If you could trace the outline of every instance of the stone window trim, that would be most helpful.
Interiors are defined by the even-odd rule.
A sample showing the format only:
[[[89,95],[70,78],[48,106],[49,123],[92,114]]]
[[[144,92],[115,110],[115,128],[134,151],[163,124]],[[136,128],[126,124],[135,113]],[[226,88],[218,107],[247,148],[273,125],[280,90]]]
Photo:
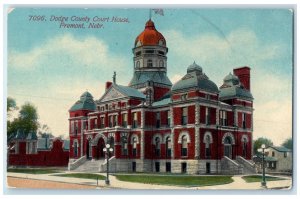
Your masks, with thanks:
[[[162,137],[163,136],[157,133],[153,136],[152,140],[152,144],[155,145],[156,143],[156,138],[160,138],[159,139],[161,143],[163,139]]]
[[[230,137],[232,142],[232,143],[230,144],[235,145],[235,140],[233,134],[229,132],[228,132],[224,134],[222,138],[222,143],[224,146],[225,140],[226,137]]]
[[[245,140],[247,144],[249,141],[249,139],[247,135],[243,135],[241,138],[241,142],[245,142]]]
[[[76,141],[77,144],[77,148],[79,148],[79,144],[78,139],[74,139],[73,142],[72,148],[73,147],[74,149],[75,143]]]
[[[190,137],[189,132],[185,131],[183,131],[179,134],[178,139],[178,143],[181,144],[182,142],[182,137],[185,135],[187,138],[187,143],[190,143],[191,141]]]
[[[136,142],[137,140],[136,144],[139,144],[139,138],[137,134],[133,134],[132,136],[131,134],[131,137],[130,141],[132,145],[134,141],[134,138],[136,138]]]
[[[208,144],[212,144],[213,142],[213,137],[211,132],[210,131],[206,131],[204,134],[203,139],[203,143]],[[209,138],[209,143],[208,143],[206,138],[208,135],[210,139]]]

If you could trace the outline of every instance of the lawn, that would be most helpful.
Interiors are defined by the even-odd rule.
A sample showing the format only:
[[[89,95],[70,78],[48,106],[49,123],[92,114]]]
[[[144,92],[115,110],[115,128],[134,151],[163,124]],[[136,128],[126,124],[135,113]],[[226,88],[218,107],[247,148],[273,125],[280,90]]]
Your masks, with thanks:
[[[69,173],[67,174],[58,174],[53,176],[57,176],[64,177],[79,178],[90,179],[95,179],[95,181],[98,177],[99,180],[105,180],[105,177],[101,175],[88,173]]]
[[[41,169],[35,168],[37,169],[29,168],[11,168],[7,169],[7,172],[21,173],[36,174],[44,174],[57,173],[61,172],[59,170],[51,169]]]
[[[210,186],[214,185],[227,184],[233,182],[232,176],[186,176],[188,175],[181,176],[175,175],[177,176],[167,176],[147,175],[115,175],[118,180],[123,181],[142,183],[149,184],[167,185],[184,186]]]
[[[242,178],[248,183],[257,182],[261,182],[262,180],[262,176],[256,175],[251,175],[249,176],[243,176]],[[282,180],[286,180],[283,178],[269,176],[266,176],[266,181],[273,181]]]

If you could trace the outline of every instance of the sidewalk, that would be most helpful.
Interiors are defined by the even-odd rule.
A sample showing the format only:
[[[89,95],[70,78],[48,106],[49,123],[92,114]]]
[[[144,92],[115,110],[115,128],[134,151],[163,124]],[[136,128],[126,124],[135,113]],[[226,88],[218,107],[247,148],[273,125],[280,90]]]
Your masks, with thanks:
[[[110,175],[110,185],[108,186],[106,185],[104,180],[98,180],[98,186],[101,190],[101,188],[130,189],[160,189],[167,190],[174,189],[181,190],[179,189],[198,190],[262,190],[261,184],[260,182],[246,183],[241,177],[243,176],[233,176],[234,183],[227,184],[210,186],[196,187],[188,187],[174,186],[158,185],[138,183],[129,182],[121,181],[117,180],[115,176]],[[53,177],[54,173],[50,174],[41,174],[37,175],[33,174],[18,173],[14,173],[8,172],[6,176],[20,178],[42,180],[67,183],[74,184],[88,185],[97,187],[97,181],[90,179],[74,178],[66,177],[54,176]],[[291,189],[292,179],[287,177],[287,180],[273,181],[267,181],[267,189],[276,189],[290,187]]]

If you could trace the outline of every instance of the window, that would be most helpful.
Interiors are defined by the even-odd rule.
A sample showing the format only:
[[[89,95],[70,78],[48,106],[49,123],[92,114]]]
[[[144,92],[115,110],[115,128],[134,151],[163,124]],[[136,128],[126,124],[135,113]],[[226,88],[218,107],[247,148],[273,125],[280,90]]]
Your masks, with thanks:
[[[211,142],[210,137],[209,135],[206,135],[205,140],[206,141],[205,146],[205,156],[207,159],[211,157],[211,150],[210,146]]]
[[[169,137],[167,137],[166,142],[166,157],[169,158],[171,157],[171,138]]]
[[[160,162],[155,162],[155,170],[156,172],[160,172]]]
[[[183,94],[182,96],[181,94],[181,100],[184,101],[187,99],[187,94]]]
[[[74,131],[74,121],[71,121],[71,125],[70,123],[71,127],[71,132],[73,135]]]
[[[272,157],[275,157],[275,153],[276,152],[272,151]]]
[[[181,121],[182,125],[186,125],[187,123],[187,116],[188,112],[187,107],[183,107],[185,108],[182,108],[182,116]]]
[[[208,107],[207,106],[205,110],[205,114],[206,118],[205,116],[206,124],[209,125],[210,125],[210,118],[211,120],[210,115],[210,108]]]
[[[243,129],[246,129],[246,113],[242,113],[242,125]]]
[[[156,128],[160,128],[160,112],[156,112]]]
[[[127,114],[125,113],[123,114],[122,115],[122,126],[126,128],[127,126]]]
[[[105,121],[104,117],[101,117],[100,120],[101,124],[100,122],[100,127],[103,128],[105,127]]]
[[[164,63],[163,60],[160,60],[159,65],[159,67],[164,67]]]
[[[77,157],[78,155],[77,141],[74,141],[74,157]]]
[[[158,51],[158,54],[160,55],[164,55],[166,54],[162,51]]]
[[[155,156],[158,157],[160,156],[160,141],[159,137],[156,137],[155,140]]]
[[[84,122],[81,124],[83,124],[82,129],[84,129],[84,131],[87,127],[87,125],[86,121],[82,121]]]
[[[225,111],[220,111],[220,125],[225,126],[229,125],[228,124],[227,116],[227,112]]]
[[[97,121],[97,119],[95,119],[94,122],[94,128],[98,128]],[[77,133],[76,132],[76,134],[77,134]]]
[[[287,152],[284,152],[284,158],[288,157],[287,156]]]
[[[78,132],[78,122],[76,120],[74,123],[75,128],[74,126],[75,130],[75,136],[77,136]]]
[[[113,125],[114,127],[117,126],[117,115],[114,115],[113,118]]]
[[[166,172],[171,172],[171,162],[166,162]]]
[[[183,162],[182,164],[181,162],[181,171],[182,173],[186,173],[187,171],[187,163]]]
[[[147,60],[147,67],[153,67],[153,63],[151,59],[149,60]]]
[[[113,116],[109,116],[109,127],[113,127]]]
[[[182,139],[181,148],[181,156],[187,156],[187,136],[185,135],[183,135],[181,139]]]
[[[137,112],[133,113],[133,122],[132,126],[133,128],[137,128],[138,126],[137,113],[135,113]]]
[[[211,99],[211,96],[209,94],[205,94],[205,98],[209,100]]]
[[[170,111],[167,111],[167,127],[171,126],[170,125],[170,120],[171,118]]]
[[[136,63],[136,67],[137,69],[140,68],[140,61],[137,61]]]
[[[137,156],[137,139],[135,136],[133,139],[133,144],[132,142],[133,146],[133,152],[132,150],[133,153],[132,154],[134,157]]]
[[[128,148],[127,137],[123,136],[122,139],[122,155],[128,155]]]

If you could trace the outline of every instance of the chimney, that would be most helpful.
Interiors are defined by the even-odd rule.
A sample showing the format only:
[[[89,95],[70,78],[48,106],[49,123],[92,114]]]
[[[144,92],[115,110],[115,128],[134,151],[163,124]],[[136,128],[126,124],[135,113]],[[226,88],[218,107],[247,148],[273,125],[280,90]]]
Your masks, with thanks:
[[[237,68],[233,70],[235,76],[236,75],[238,77],[241,83],[244,87],[246,89],[250,91],[251,91],[250,88],[250,69],[251,71],[250,67],[246,66],[238,68]]]
[[[107,81],[105,86],[105,90],[107,90],[111,87],[112,83],[113,82]]]

